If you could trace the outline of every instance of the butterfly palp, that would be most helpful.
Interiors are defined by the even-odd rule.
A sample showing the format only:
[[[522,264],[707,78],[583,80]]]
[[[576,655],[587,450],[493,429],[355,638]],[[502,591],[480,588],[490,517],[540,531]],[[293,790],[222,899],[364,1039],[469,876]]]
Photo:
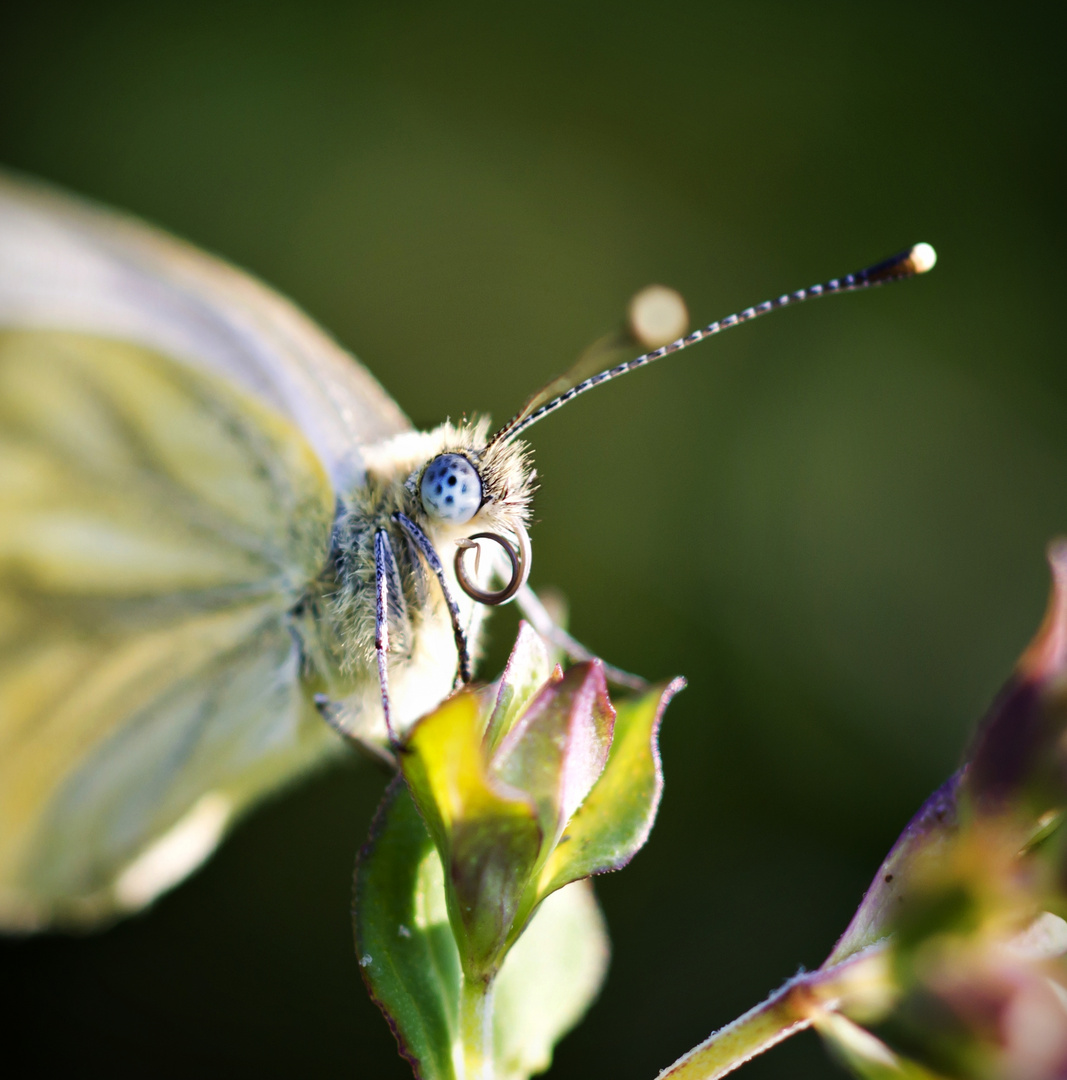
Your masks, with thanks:
[[[420,486],[421,501],[426,512],[433,518],[451,524],[463,524],[472,519],[482,505],[483,495],[481,478],[472,464],[461,454],[447,453],[439,455],[430,461],[423,474]]]

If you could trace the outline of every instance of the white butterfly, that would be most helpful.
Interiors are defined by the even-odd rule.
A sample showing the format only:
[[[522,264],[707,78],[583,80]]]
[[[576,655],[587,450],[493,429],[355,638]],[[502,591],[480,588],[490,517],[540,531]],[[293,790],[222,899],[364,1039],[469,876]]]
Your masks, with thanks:
[[[867,271],[754,307],[627,363],[590,375],[590,357],[532,398],[518,416],[490,437],[486,421],[417,432],[370,374],[285,300],[235,269],[140,223],[24,182],[0,177],[0,928],[95,922],[139,908],[186,875],[211,851],[236,813],[342,744],[330,727],[383,748],[469,676],[486,607],[517,596],[528,618],[579,658],[589,654],[554,627],[525,583],[531,565],[526,525],[534,475],[520,432],[582,391],[746,319],[797,300],[910,276],[934,265],[926,244]],[[480,538],[492,544],[480,576],[468,548]]]

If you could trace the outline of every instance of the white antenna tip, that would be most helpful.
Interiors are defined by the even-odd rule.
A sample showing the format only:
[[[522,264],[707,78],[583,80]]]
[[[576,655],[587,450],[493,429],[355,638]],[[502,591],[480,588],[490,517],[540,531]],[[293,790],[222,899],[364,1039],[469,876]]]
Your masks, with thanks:
[[[654,349],[667,344],[683,336],[689,327],[689,315],[684,301],[680,294],[671,288],[660,285],[650,285],[634,295],[629,304],[629,327],[637,342],[646,348]]]
[[[919,243],[912,248],[908,259],[916,274],[922,274],[933,268],[937,260],[937,254],[933,247],[926,243]]]

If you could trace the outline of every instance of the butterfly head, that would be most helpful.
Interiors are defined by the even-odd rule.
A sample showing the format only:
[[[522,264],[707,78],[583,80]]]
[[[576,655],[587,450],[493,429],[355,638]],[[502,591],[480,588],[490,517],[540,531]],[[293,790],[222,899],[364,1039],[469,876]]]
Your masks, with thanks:
[[[480,603],[495,605],[511,599],[526,580],[531,562],[530,544],[526,529],[536,479],[528,447],[523,442],[493,443],[488,439],[488,422],[480,421],[458,425],[446,424],[435,430],[438,451],[411,472],[406,487],[416,497],[421,519],[442,556],[446,548],[455,545],[454,565],[457,582],[468,595]],[[491,551],[507,584],[497,592],[481,588],[468,572],[468,566],[481,561],[467,554],[481,540],[491,541],[499,550]]]
[[[424,439],[408,467],[412,468],[404,488],[411,507],[417,513],[436,550],[441,552],[455,544],[455,578],[465,593],[482,604],[499,604],[511,599],[525,582],[530,566],[530,551],[526,528],[535,476],[528,447],[519,437],[529,427],[586,391],[771,311],[812,298],[859,290],[925,273],[937,259],[932,247],[921,243],[868,268],[755,305],[681,337],[689,318],[682,300],[672,291],[659,286],[642,291],[631,304],[629,336],[623,342],[611,335],[591,346],[571,369],[530,397],[520,411],[490,437],[486,421],[456,425],[447,423],[424,436],[405,436]],[[509,585],[498,592],[486,592],[469,578],[465,569],[466,553],[481,539],[494,541],[511,562]],[[640,356],[603,368],[607,353],[630,341],[656,347]]]

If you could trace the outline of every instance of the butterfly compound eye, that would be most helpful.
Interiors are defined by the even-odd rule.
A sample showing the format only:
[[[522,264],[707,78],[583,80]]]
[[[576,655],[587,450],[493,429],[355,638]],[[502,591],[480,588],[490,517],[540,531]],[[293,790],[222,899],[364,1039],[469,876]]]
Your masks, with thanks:
[[[458,454],[441,454],[430,461],[423,474],[420,487],[422,503],[427,513],[438,520],[452,524],[464,524],[474,517],[482,503],[482,484],[478,472],[466,458]]]

